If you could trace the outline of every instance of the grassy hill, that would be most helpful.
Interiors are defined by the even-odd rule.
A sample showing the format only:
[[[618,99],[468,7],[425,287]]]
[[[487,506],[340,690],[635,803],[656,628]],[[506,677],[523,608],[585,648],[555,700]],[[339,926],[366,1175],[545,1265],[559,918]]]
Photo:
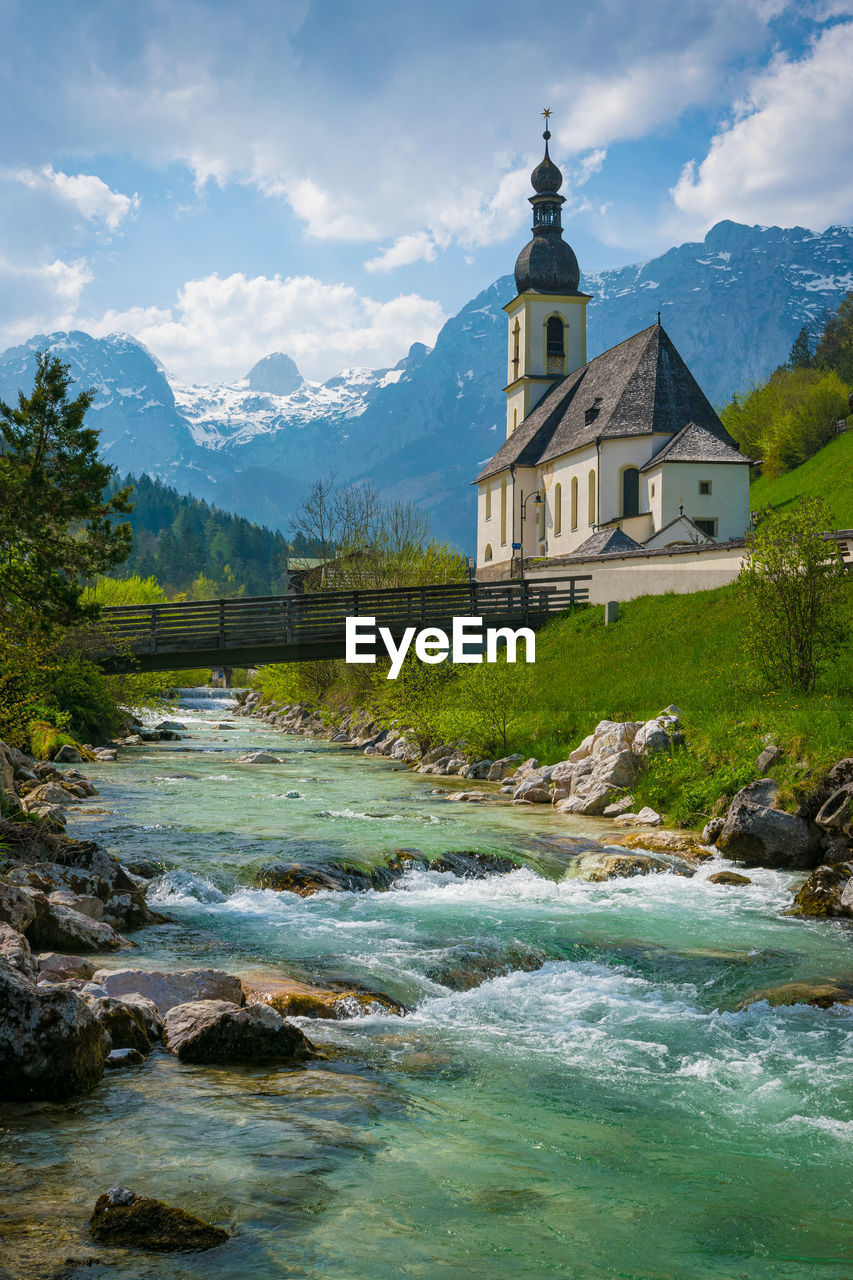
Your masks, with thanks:
[[[758,510],[767,507],[784,507],[801,496],[823,496],[834,516],[836,528],[853,529],[853,431],[848,431],[832,441],[806,462],[793,470],[774,479],[762,475],[751,485],[750,498],[752,510]]]
[[[853,639],[812,695],[762,687],[747,666],[742,647],[743,610],[733,585],[713,591],[640,598],[620,606],[620,620],[605,628],[602,608],[588,608],[555,622],[539,633],[528,709],[513,732],[514,748],[547,763],[563,759],[601,719],[647,719],[673,703],[681,710],[688,743],[687,750],[655,760],[634,792],[639,803],[648,803],[684,825],[702,825],[722,796],[729,796],[755,777],[755,763],[769,733],[786,754],[773,772],[789,797],[809,787],[824,768],[853,751],[850,709],[853,698]],[[853,589],[849,609],[853,624]]]

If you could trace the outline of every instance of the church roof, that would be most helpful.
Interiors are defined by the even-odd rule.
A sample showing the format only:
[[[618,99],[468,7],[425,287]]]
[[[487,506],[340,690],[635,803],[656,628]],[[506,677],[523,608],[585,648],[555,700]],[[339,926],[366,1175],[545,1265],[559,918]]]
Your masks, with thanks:
[[[548,391],[479,474],[479,481],[512,466],[535,466],[603,439],[658,434],[675,436],[692,423],[734,451],[734,443],[663,327],[658,322],[600,355],[558,381]]]
[[[724,439],[694,422],[689,422],[642,467],[641,471],[648,471],[662,463],[688,462],[709,463],[749,463],[750,459],[746,457]]]
[[[598,531],[592,535],[571,553],[573,557],[586,557],[640,550],[642,545],[618,528],[606,528]]]

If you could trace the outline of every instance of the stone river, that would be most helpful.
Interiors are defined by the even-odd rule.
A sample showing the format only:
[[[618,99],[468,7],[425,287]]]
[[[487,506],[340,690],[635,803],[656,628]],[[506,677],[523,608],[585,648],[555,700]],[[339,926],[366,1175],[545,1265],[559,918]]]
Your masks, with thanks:
[[[231,715],[233,702],[185,699],[178,714],[189,730],[185,739],[126,750],[117,762],[84,766],[101,795],[69,813],[69,833],[95,837],[120,856],[153,858],[165,865],[148,898],[169,920],[133,934],[136,950],[104,957],[106,967],[221,967],[245,978],[352,979],[387,993],[410,1009],[405,1017],[376,1012],[344,1021],[298,1020],[325,1058],[302,1069],[186,1065],[158,1050],[135,1069],[108,1074],[94,1091],[69,1103],[5,1106],[0,1161],[4,1276],[102,1280],[273,1280],[279,1276],[355,1280],[563,1277],[582,1280],[839,1280],[853,1277],[853,1007],[737,1005],[752,992],[788,981],[852,977],[851,930],[845,923],[791,919],[783,915],[802,877],[751,868],[749,886],[713,885],[708,876],[731,865],[718,858],[688,876],[667,873],[592,883],[573,877],[549,855],[548,839],[567,834],[606,838],[610,824],[535,809],[451,804],[432,791],[439,781],[329,743],[285,736]],[[387,892],[321,892],[308,897],[254,887],[258,868],[274,859],[378,861],[398,848],[499,853],[520,860],[518,870],[477,879],[413,869]],[[161,1257],[98,1247],[86,1227],[96,1197],[114,1185],[162,1198],[228,1229],[233,1238],[212,1252]],[[283,763],[263,766],[236,763],[250,749],[273,751]]]

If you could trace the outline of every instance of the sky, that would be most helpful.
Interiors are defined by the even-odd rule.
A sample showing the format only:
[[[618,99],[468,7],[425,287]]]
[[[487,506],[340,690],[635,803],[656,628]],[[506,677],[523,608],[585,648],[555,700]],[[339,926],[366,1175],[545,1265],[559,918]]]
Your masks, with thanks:
[[[853,0],[598,0],[531,6],[512,0],[113,0],[0,0],[0,350],[42,333],[77,328],[96,335],[128,331],[146,344],[172,375],[186,382],[231,382],[271,351],[286,351],[308,378],[324,380],[351,366],[392,366],[416,340],[431,345],[444,320],[512,267],[530,232],[529,172],[542,156],[542,108],[551,108],[552,154],[564,173],[564,232],[586,271],[644,261],[684,241],[699,240],[719,220],[823,229],[853,220]]]

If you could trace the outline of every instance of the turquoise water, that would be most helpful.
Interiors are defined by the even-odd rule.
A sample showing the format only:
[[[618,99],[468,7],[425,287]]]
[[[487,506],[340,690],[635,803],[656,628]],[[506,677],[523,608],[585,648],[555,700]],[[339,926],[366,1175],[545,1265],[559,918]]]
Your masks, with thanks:
[[[173,922],[136,933],[137,952],[108,963],[217,965],[242,973],[350,977],[377,985],[407,1003],[410,1014],[301,1024],[327,1058],[306,1071],[216,1070],[180,1065],[160,1052],[69,1105],[6,1108],[1,1214],[20,1276],[47,1275],[46,1260],[95,1258],[80,1277],[288,1277],[570,1277],[579,1280],[796,1280],[852,1277],[853,1009],[734,1007],[745,994],[781,981],[853,975],[847,927],[784,918],[795,877],[760,870],[746,889],[710,885],[711,863],[692,878],[665,874],[598,885],[537,875],[548,836],[606,833],[606,824],[535,810],[450,803],[431,792],[438,782],[358,753],[273,733],[245,720],[216,731],[226,708],[180,712],[193,737],[131,752],[118,764],[93,767],[104,812],[77,816],[70,829],[95,835],[117,852],[158,857],[170,867],[152,894]],[[271,858],[380,857],[397,848],[504,851],[527,863],[509,875],[464,882],[449,874],[411,872],[390,893],[321,893],[307,899],[251,888],[256,868]],[[233,1230],[233,1240],[212,1254],[157,1259],[98,1251],[87,1239],[84,1222],[98,1193],[117,1182],[180,1204]],[[472,950],[494,956],[536,955],[541,969],[506,973],[466,992],[452,991],[440,979]],[[249,745],[274,750],[283,764],[263,767],[235,763]]]

